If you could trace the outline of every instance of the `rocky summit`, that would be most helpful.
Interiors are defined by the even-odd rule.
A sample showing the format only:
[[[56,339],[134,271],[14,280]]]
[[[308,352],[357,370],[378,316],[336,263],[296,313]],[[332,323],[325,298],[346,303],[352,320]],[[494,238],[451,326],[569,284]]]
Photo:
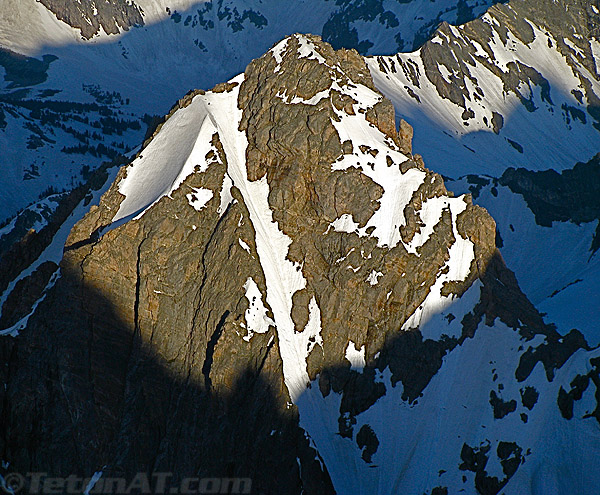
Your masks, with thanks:
[[[122,167],[105,193],[98,185],[72,194],[86,197],[87,214],[68,232],[60,265],[41,265],[20,283],[36,307],[6,300],[13,336],[1,339],[0,453],[4,472],[44,472],[59,476],[134,477],[136,473],[173,473],[169,487],[190,476],[252,479],[252,493],[276,494],[509,493],[586,493],[598,483],[600,355],[576,329],[562,334],[546,321],[523,292],[498,250],[496,222],[468,194],[455,197],[412,149],[413,129],[402,119],[397,127],[394,107],[375,86],[366,60],[353,50],[336,50],[316,36],[296,34],[285,38],[236,77],[208,91],[190,91],[155,128],[133,160]]]

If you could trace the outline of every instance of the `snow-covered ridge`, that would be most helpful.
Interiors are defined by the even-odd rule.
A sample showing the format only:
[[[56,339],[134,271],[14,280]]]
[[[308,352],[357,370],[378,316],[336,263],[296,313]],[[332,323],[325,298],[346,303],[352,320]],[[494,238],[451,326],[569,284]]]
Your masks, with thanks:
[[[196,171],[200,173],[206,171],[210,163],[206,158],[209,153],[216,151],[211,143],[212,137],[217,130],[207,106],[202,104],[197,100],[187,112],[175,112],[166,122],[163,129],[138,156],[127,169],[126,176],[119,184],[119,190],[125,197],[112,221],[117,221],[138,212],[142,212],[164,196],[169,195],[181,185],[187,176]]]
[[[522,41],[523,34],[503,30],[492,9],[480,19],[464,26],[444,26],[428,44],[415,52],[388,57],[367,58],[376,85],[394,104],[398,114],[409,120],[415,129],[415,146],[433,169],[448,176],[457,177],[474,171],[472,164],[476,160],[478,171],[499,176],[507,166],[517,163],[530,169],[540,169],[550,162],[555,169],[570,168],[577,160],[587,160],[597,152],[598,124],[588,112],[588,106],[600,92],[599,75],[591,72],[578,50],[570,53],[558,49],[561,42],[570,45],[529,20],[524,21],[531,28],[532,42]],[[489,41],[481,36],[487,29],[491,35]],[[551,138],[563,134],[570,138],[564,140]],[[596,41],[589,40],[592,56]],[[455,158],[449,162],[446,157],[449,153]],[[515,78],[519,84],[513,87]]]

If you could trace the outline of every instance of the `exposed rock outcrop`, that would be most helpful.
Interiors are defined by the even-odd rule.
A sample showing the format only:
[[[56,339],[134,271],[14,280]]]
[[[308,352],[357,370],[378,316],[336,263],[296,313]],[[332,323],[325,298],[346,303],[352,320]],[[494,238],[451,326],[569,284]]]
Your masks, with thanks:
[[[99,33],[101,29],[108,34],[117,34],[122,30],[126,31],[130,28],[137,25],[144,25],[141,8],[132,1],[124,0],[104,0],[100,1],[82,0],[76,2],[61,0],[40,0],[43,5],[56,15],[58,19],[81,31],[82,38],[89,39]]]

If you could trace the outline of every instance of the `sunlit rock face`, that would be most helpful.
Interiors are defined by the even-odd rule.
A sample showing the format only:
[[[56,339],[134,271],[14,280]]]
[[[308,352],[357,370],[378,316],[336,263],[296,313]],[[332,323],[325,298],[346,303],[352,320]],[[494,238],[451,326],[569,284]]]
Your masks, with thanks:
[[[89,39],[102,31],[107,34],[117,34],[122,30],[128,30],[131,26],[143,25],[142,10],[133,2],[125,0],[97,0],[84,0],[76,2],[71,2],[63,0],[41,0],[42,5],[55,14],[58,19],[79,30],[83,38]]]

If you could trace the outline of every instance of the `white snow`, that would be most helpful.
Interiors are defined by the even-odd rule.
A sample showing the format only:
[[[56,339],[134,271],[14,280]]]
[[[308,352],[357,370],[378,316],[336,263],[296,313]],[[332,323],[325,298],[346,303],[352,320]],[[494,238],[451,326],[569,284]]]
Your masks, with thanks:
[[[570,48],[578,55],[582,57],[586,56],[585,55],[584,53],[578,46],[573,43],[567,38],[563,38],[564,43]]]
[[[330,223],[330,225],[336,232],[351,233],[358,232],[359,224],[355,222],[351,214],[343,214],[337,219]]]
[[[283,54],[287,48],[288,38],[285,38],[274,46],[271,50],[271,52],[277,63],[277,65],[274,71],[277,74],[280,70],[282,59]]]
[[[239,240],[238,238],[239,245],[249,254],[251,254],[251,251],[249,245],[244,241],[240,238]]]
[[[452,304],[453,296],[443,296],[442,291],[445,283],[452,281],[462,281],[469,275],[471,264],[474,258],[474,246],[471,241],[462,237],[459,233],[456,226],[457,216],[465,210],[467,206],[466,202],[461,199],[457,202],[454,202],[455,207],[451,209],[453,233],[455,240],[449,250],[449,258],[440,271],[437,276],[434,284],[431,288],[425,300],[407,320],[402,327],[403,330],[420,327],[429,321],[434,315],[442,312]],[[444,270],[449,270],[444,273]]]
[[[196,211],[201,211],[212,198],[214,194],[212,190],[205,188],[192,188],[193,192],[186,194],[186,198],[188,199],[189,205],[193,207]]]
[[[288,104],[298,104],[315,105],[324,99],[330,97],[330,88],[319,92],[310,98],[306,99],[301,98],[297,96],[290,97],[285,90],[279,92],[276,96]]]
[[[403,389],[401,383],[391,386],[389,368],[382,375],[381,380],[385,385],[387,393],[366,411],[356,416],[353,438],[343,438],[338,434],[341,396],[332,392],[323,399],[316,382],[299,400],[300,423],[314,441],[331,477],[337,493],[344,495],[358,495],[408,493],[430,493],[435,486],[446,485],[451,493],[475,493],[474,473],[457,469],[462,462],[460,455],[464,443],[476,448],[485,443],[490,442],[490,472],[497,470],[496,449],[500,441],[517,442],[526,460],[504,489],[506,493],[537,494],[570,492],[568,485],[581,487],[595,486],[598,476],[594,464],[600,452],[600,433],[593,418],[582,420],[580,415],[569,422],[562,418],[555,401],[561,384],[568,383],[576,373],[587,372],[591,355],[580,350],[559,370],[553,382],[549,382],[540,363],[522,384],[515,381],[514,372],[519,363],[519,348],[523,342],[518,333],[497,322],[493,327],[480,326],[473,338],[467,340],[443,358],[442,369],[435,374],[419,399],[410,405],[402,399]],[[380,443],[371,464],[364,462],[354,437],[363,425],[370,425]],[[506,401],[515,399],[518,409],[500,420],[495,419],[489,402],[491,389]],[[534,386],[541,396],[531,412],[521,404],[520,390],[526,386]],[[528,414],[528,424],[521,420],[520,413]],[[575,406],[582,410],[589,406],[582,402]],[[552,476],[559,470],[564,474],[560,477]]]
[[[63,256],[63,250],[69,234],[76,223],[88,212],[90,207],[98,204],[101,196],[110,186],[114,180],[118,171],[118,166],[108,170],[108,179],[104,186],[97,191],[93,191],[92,196],[92,200],[85,206],[85,199],[78,204],[54,236],[49,245],[35,261],[10,282],[6,290],[0,296],[0,312],[6,299],[13,290],[18,282],[24,279],[33,273],[43,262],[50,261],[59,264]],[[21,326],[19,321],[10,332],[6,332],[6,334],[12,333],[13,330],[18,330]],[[35,309],[42,299],[35,303]],[[31,314],[25,317],[29,318]]]
[[[223,182],[220,194],[220,205],[217,211],[218,214],[221,215],[225,212],[230,203],[233,201],[233,197],[231,193],[231,188],[233,184],[230,177],[226,172]]]
[[[345,353],[345,357],[351,364],[351,369],[358,371],[362,371],[365,365],[365,345],[361,346],[360,350],[353,341],[349,341]]]
[[[492,194],[490,186],[483,187],[476,202],[485,207],[494,218],[503,243],[501,253],[508,267],[515,272],[521,289],[540,311],[547,314],[546,321],[557,325],[562,334],[575,327],[584,334],[589,344],[593,346],[600,344],[600,331],[596,322],[600,317],[600,308],[596,302],[600,277],[600,258],[599,253],[591,257],[590,248],[598,222],[583,223],[579,225],[569,222],[553,222],[552,227],[539,226],[533,213],[528,207],[522,196],[511,192],[508,187],[496,186],[496,195]],[[448,183],[448,188],[454,190],[465,190],[467,184],[461,181]]]
[[[380,70],[378,58],[366,58],[376,86],[394,103],[397,115],[410,122],[414,129],[413,149],[423,156],[428,167],[451,178],[476,172],[499,176],[507,166],[524,166],[532,170],[542,170],[548,162],[557,170],[571,167],[578,161],[586,161],[598,151],[593,145],[597,140],[597,130],[593,128],[591,118],[585,124],[572,119],[568,125],[561,109],[563,103],[586,112],[585,105],[580,105],[570,91],[583,89],[568,60],[556,49],[556,40],[537,27],[532,25],[535,38],[528,46],[510,34],[506,46],[502,43],[497,26],[493,30],[493,42],[490,46],[494,54],[496,70],[507,71],[507,63],[518,61],[539,71],[550,83],[550,93],[554,106],[542,100],[540,87],[532,85],[534,102],[537,110],[532,113],[525,109],[515,94],[505,92],[502,80],[479,59],[475,58],[475,65],[466,65],[477,84],[466,76],[465,83],[470,97],[466,101],[467,106],[476,115],[465,123],[462,117],[464,109],[439,95],[435,86],[426,78],[420,50],[382,58],[389,67],[393,60],[396,64],[396,72],[385,73]],[[490,59],[479,43],[468,38],[461,27],[453,27],[453,32],[460,35],[459,43],[473,45],[479,58]],[[590,82],[596,94],[600,94],[600,82],[575,60],[576,67]],[[399,67],[398,60],[406,64],[414,64],[419,74],[417,84]],[[504,125],[498,137],[493,131],[491,122],[494,111],[504,116]],[[524,145],[523,154],[516,151],[505,138]],[[482,19],[492,26],[496,20],[488,13]],[[484,97],[480,100],[473,97],[478,86]],[[406,87],[418,96],[420,103],[408,95]],[[570,139],[553,139],[568,132]],[[447,79],[450,73],[440,66],[443,76]],[[523,94],[530,93],[529,87],[522,85]],[[598,42],[591,40],[592,52]]]
[[[178,110],[168,119],[159,133],[127,169],[127,175],[119,184],[119,190],[125,197],[113,219],[113,223],[134,214],[140,216],[163,197],[168,196],[180,186],[187,177],[196,170],[200,173],[206,171],[209,165],[205,157],[209,151],[214,151],[211,141],[213,135],[217,130],[209,115],[205,105],[196,103],[196,99],[186,108],[187,112]]]
[[[444,356],[442,368],[413,405],[402,400],[403,384],[392,387],[389,368],[379,378],[388,392],[371,409],[357,416],[354,434],[366,423],[373,428],[381,444],[370,465],[362,461],[355,439],[337,435],[341,396],[332,392],[324,399],[316,383],[307,389],[306,357],[321,343],[321,312],[315,296],[309,302],[309,320],[303,332],[295,332],[291,312],[293,294],[307,285],[300,266],[286,259],[291,240],[279,230],[268,204],[269,187],[266,178],[252,182],[247,179],[245,156],[247,141],[238,129],[240,118],[236,89],[230,93],[198,95],[189,107],[175,113],[151,144],[131,166],[119,189],[126,197],[114,220],[126,220],[173,192],[197,166],[200,173],[209,166],[205,159],[213,132],[218,132],[228,158],[228,171],[221,186],[219,215],[232,203],[231,187],[239,188],[256,232],[257,253],[265,276],[265,297],[251,277],[244,286],[249,303],[246,317],[248,337],[276,325],[283,363],[285,381],[293,402],[299,406],[301,425],[312,437],[340,494],[426,493],[439,484],[450,487],[452,493],[473,485],[473,473],[457,471],[462,443],[476,446],[489,440],[492,453],[500,440],[513,441],[533,451],[507,486],[506,493],[522,493],[524,486],[540,493],[569,493],[571,479],[598,485],[595,462],[600,455],[598,425],[581,417],[591,408],[592,385],[574,409],[578,417],[567,423],[556,409],[557,388],[588,368],[591,354],[579,350],[558,372],[554,383],[548,383],[540,363],[522,385],[513,381],[522,339],[498,321],[491,329],[482,325],[474,337]],[[437,171],[456,176],[475,171],[502,172],[506,165],[523,164],[533,169],[551,161],[559,169],[588,158],[597,140],[597,132],[575,121],[573,139],[548,141],[548,135],[561,135],[565,125],[559,112],[550,116],[544,104],[536,112],[534,125],[513,94],[505,95],[501,82],[480,65],[471,70],[487,98],[479,107],[471,101],[476,116],[465,128],[459,108],[442,99],[425,77],[419,53],[400,55],[400,59],[415,61],[421,75],[419,89],[399,71],[388,78],[378,73],[375,60],[368,63],[379,87],[391,96],[399,113],[415,126],[415,151],[424,154],[428,166]],[[348,213],[330,224],[336,231],[365,235],[371,225],[380,247],[394,247],[401,241],[398,228],[406,222],[402,211],[425,177],[417,168],[402,174],[397,166],[407,159],[358,113],[381,99],[369,89],[334,86],[358,100],[355,117],[340,114],[341,122],[333,122],[342,140],[351,138],[357,151],[331,167],[335,174],[354,166],[382,187],[380,207],[362,230]],[[567,225],[561,230],[535,228],[524,248],[517,273],[526,293],[540,295],[536,300],[555,308],[561,297],[560,314],[577,313],[591,321],[594,309],[589,302],[597,292],[597,257],[586,266],[579,257],[596,225]],[[465,209],[462,198],[437,198],[426,200],[418,213],[424,225],[406,249],[416,254],[431,234],[444,209],[450,209],[456,242],[450,247],[450,257],[423,304],[406,324],[420,328],[425,339],[460,335],[460,322],[478,298],[481,283],[477,282],[459,299],[440,296],[443,282],[466,278],[473,255],[473,245],[456,232],[456,216]],[[190,63],[201,58],[191,56],[181,77],[170,74],[171,64],[156,72],[155,46],[169,38],[160,35],[146,47],[138,29],[131,34],[132,59],[146,76],[137,78],[152,87],[141,98],[171,101],[175,90],[200,85],[197,67],[217,78],[244,58],[225,49],[211,53],[217,64]],[[547,52],[548,36],[536,29],[536,41],[528,47],[512,37],[505,48],[496,36],[494,48],[500,68],[517,58],[540,69],[552,83],[554,104],[578,105],[569,91],[578,86],[563,57]],[[510,210],[499,224],[505,241],[508,264],[513,268],[518,238],[534,229],[521,208],[507,200],[501,206]],[[558,232],[553,243],[563,243],[565,253],[576,243],[578,250],[560,270],[547,271],[553,285],[541,290],[545,280],[536,269],[525,275],[529,260],[547,268],[559,258],[553,255],[544,262],[540,239],[547,239]],[[505,387],[498,395],[517,400],[518,410],[502,420],[493,420],[488,395],[501,382]],[[86,210],[81,204],[65,232],[61,230],[41,260],[61,258],[65,235]],[[519,387],[532,385],[544,393],[533,411],[525,410],[519,402]],[[55,44],[78,43],[77,34],[48,15],[34,26],[60,25]],[[365,345],[359,349],[352,340],[344,353],[354,369],[361,370],[365,364]],[[165,19],[163,1],[139,0],[151,20]],[[482,120],[498,110],[506,119],[499,139]],[[306,38],[301,38],[299,55],[325,61]],[[547,288],[574,281],[584,271],[584,280],[550,298]],[[292,104],[315,104],[328,96],[324,92],[308,100],[280,95]],[[414,5],[387,1],[386,9],[416,14]],[[33,2],[7,0],[20,16]],[[522,156],[502,140],[506,136],[526,146]],[[245,54],[264,51],[260,44],[273,42],[266,36],[245,50]],[[281,42],[272,50],[279,67],[287,42]],[[30,43],[37,35],[34,28],[17,39],[13,43]],[[108,70],[98,77],[110,87],[118,71]],[[192,7],[191,0],[171,1],[171,9]],[[98,56],[80,60],[83,67],[98,67]],[[133,93],[145,85],[134,82],[118,82]],[[357,150],[361,143],[379,151],[377,157]],[[407,96],[403,86],[411,87],[420,97],[421,104]],[[371,271],[366,281],[376,286],[382,272]],[[51,74],[66,73],[63,58]],[[517,226],[514,235],[504,235],[509,221]],[[369,30],[368,23],[355,23],[362,36]],[[489,468],[500,475],[499,464],[492,457]],[[527,412],[530,423],[524,427],[518,414]],[[574,311],[573,296],[587,302]],[[196,50],[189,42],[175,37],[175,43]],[[102,49],[109,55],[115,50],[107,41]],[[235,43],[250,44],[244,32]],[[460,27],[452,30],[454,36],[464,37]],[[596,59],[600,44],[591,42]],[[249,245],[239,238],[239,245],[249,252]],[[395,165],[387,167],[386,154],[391,157]],[[530,94],[540,103],[538,88]],[[474,92],[473,82],[466,81],[470,94]],[[497,384],[492,378],[492,368],[499,376]],[[433,1],[421,8],[434,9]],[[522,214],[522,224],[512,218]],[[266,316],[269,306],[274,319]],[[35,6],[42,17],[44,8]]]
[[[379,278],[379,277],[383,276],[383,273],[375,270],[373,270],[369,275],[366,280],[371,286],[374,286],[378,284]]]
[[[316,59],[320,64],[325,64],[325,60],[323,56],[319,53],[315,44],[311,40],[304,36],[296,36],[297,41],[298,39],[299,45],[298,52],[299,58]]]
[[[340,111],[341,122],[332,121],[339,135],[341,142],[351,139],[357,152],[351,155],[344,155],[342,160],[335,162],[332,166],[332,170],[340,171],[355,167],[383,188],[383,196],[379,199],[380,206],[367,223],[364,228],[359,230],[359,235],[366,235],[366,230],[372,227],[376,227],[371,235],[377,238],[379,247],[394,248],[401,240],[399,227],[405,224],[404,208],[409,202],[413,194],[423,182],[426,173],[413,167],[403,174],[400,169],[399,164],[407,160],[406,156],[392,148],[382,133],[368,122],[362,114],[358,113],[354,117]],[[352,219],[345,215],[331,224],[338,231],[356,230]],[[360,144],[379,151],[375,157],[369,152],[360,152]],[[386,156],[390,156],[394,163],[391,167],[387,165]]]
[[[255,333],[263,334],[268,332],[270,326],[274,326],[275,324],[272,319],[267,316],[267,311],[262,299],[262,293],[253,279],[249,277],[244,285],[246,291],[245,296],[248,300],[249,306],[245,313],[246,328],[248,332],[247,336],[243,337],[244,341],[249,341]]]

